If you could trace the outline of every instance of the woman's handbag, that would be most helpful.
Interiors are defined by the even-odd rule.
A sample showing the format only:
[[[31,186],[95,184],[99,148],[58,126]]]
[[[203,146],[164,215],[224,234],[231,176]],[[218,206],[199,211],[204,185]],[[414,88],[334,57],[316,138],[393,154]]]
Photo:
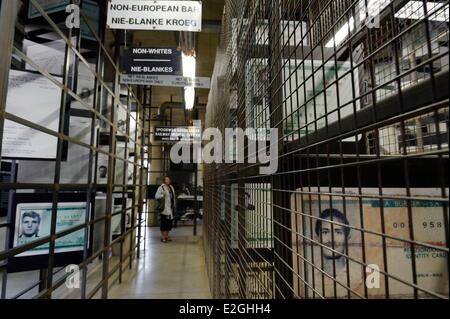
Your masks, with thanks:
[[[165,205],[165,198],[163,197],[164,198],[156,199],[156,201],[155,212],[160,213],[163,211],[164,211]]]

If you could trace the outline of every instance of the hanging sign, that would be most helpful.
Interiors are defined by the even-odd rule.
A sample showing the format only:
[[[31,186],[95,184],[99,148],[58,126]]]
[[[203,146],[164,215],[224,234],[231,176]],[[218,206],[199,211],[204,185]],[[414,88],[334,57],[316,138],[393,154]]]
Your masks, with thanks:
[[[155,127],[154,134],[154,140],[157,142],[174,142],[183,141],[190,142],[194,139],[201,139],[201,127],[197,126],[163,126],[159,127]]]
[[[164,47],[131,47],[125,51],[122,60],[122,72],[126,74],[141,74],[172,75],[180,73],[181,51],[177,51],[176,48]]]
[[[188,77],[173,75],[157,75],[135,74],[121,74],[120,79],[121,84],[136,85],[168,86],[175,87],[183,87],[206,88],[210,88],[210,77]]]
[[[201,32],[202,6],[201,1],[170,1],[166,0],[162,1],[134,0],[111,0],[108,5],[107,24],[109,28],[114,29],[141,30],[156,30],[179,31],[190,31]]]

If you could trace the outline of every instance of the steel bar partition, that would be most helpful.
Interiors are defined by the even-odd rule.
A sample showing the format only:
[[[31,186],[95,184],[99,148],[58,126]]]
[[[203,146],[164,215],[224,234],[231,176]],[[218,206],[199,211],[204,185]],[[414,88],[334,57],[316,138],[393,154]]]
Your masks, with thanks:
[[[0,130],[1,162],[10,164],[9,179],[2,179],[0,190],[9,194],[7,216],[0,216],[0,242],[5,244],[0,253],[0,266],[2,270],[1,298],[107,298],[110,286],[122,281],[122,273],[132,267],[134,259],[139,257],[147,213],[146,189],[147,185],[148,129],[144,122],[149,118],[151,91],[141,87],[121,85],[119,81],[119,56],[121,43],[119,34],[106,28],[106,1],[83,3],[80,11],[81,27],[73,28],[66,24],[65,6],[55,12],[36,0],[24,1],[12,0],[1,2],[2,50],[0,54],[0,86],[2,99],[0,105]],[[36,121],[8,107],[18,75],[37,79],[60,93],[56,130],[43,121]],[[32,136],[42,134],[53,138],[56,146],[54,156],[46,159],[11,156],[6,139],[12,124],[32,131]],[[20,223],[24,218],[19,215],[20,198],[27,198],[27,204],[36,199],[40,206],[49,205],[48,229],[39,228],[34,240],[18,241]],[[72,202],[81,205],[80,219],[61,228],[62,205]],[[62,253],[61,243],[72,237],[79,239],[78,246]],[[79,285],[70,286],[74,265],[79,271]],[[32,218],[43,224],[46,217],[42,210]],[[35,258],[17,269],[17,260]],[[17,271],[27,280],[18,282]],[[37,99],[30,90],[28,100]],[[43,266],[37,267],[33,261],[38,259]],[[49,202],[39,199],[50,196]],[[69,3],[79,5],[78,0]]]
[[[254,129],[264,132],[270,128],[278,130],[277,171],[269,175],[261,174],[257,169],[268,164],[250,162],[250,136],[246,137],[243,145],[245,162],[204,164],[204,244],[212,294],[220,298],[449,298],[448,147],[449,105],[449,1],[345,0],[226,0],[220,39],[207,108],[205,127],[217,127],[224,133],[226,128]],[[269,153],[269,143],[265,143],[265,151]]]

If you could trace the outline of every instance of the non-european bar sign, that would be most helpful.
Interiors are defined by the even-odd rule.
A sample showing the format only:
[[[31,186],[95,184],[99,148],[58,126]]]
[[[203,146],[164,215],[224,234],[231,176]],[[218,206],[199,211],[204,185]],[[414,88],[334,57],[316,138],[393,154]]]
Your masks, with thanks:
[[[175,75],[180,73],[181,57],[181,51],[177,51],[176,48],[164,47],[132,47],[126,50],[125,49],[122,59],[122,73],[129,74],[144,74],[167,75]]]
[[[157,1],[143,0],[111,0],[108,5],[107,24],[109,28],[114,29],[145,30],[189,31],[201,32],[202,6],[201,1],[177,1],[161,0]]]
[[[192,142],[194,139],[201,140],[201,126],[161,126],[159,127],[155,127],[154,134],[154,140],[161,142],[177,142],[179,141]]]

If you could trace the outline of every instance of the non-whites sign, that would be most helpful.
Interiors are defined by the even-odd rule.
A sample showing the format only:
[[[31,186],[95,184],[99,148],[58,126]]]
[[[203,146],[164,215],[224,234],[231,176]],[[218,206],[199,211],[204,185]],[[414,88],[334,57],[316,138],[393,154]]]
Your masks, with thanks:
[[[201,1],[162,1],[134,0],[110,0],[108,7],[107,25],[112,29],[152,30],[185,31],[201,32],[202,6]]]
[[[181,51],[177,51],[176,48],[164,47],[132,47],[125,51],[122,60],[122,71],[126,74],[136,74],[171,75],[180,74]]]
[[[156,75],[134,74],[121,74],[121,84],[138,85],[167,86],[176,87],[183,87],[206,88],[210,88],[210,77],[188,77],[172,75]]]

